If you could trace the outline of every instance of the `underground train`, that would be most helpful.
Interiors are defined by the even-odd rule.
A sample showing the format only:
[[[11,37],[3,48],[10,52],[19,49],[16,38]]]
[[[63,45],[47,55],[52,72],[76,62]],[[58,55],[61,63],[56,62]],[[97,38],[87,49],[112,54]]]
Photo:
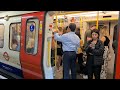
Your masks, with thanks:
[[[47,47],[50,42],[50,40],[52,33],[51,28],[52,18],[52,14],[51,12],[47,12],[41,11],[42,12],[34,11],[11,11],[5,12],[0,14],[0,72],[7,76],[12,76],[9,78],[15,78],[19,79],[23,78],[28,79],[36,79],[51,78],[52,80],[53,76],[51,71],[51,67],[48,64],[49,52]],[[33,46],[35,47],[33,51]]]
[[[44,12],[46,11],[5,11],[7,12],[0,13],[0,73],[8,77],[8,78],[25,79],[54,79],[54,73],[53,69],[51,65],[51,44],[52,38],[53,22],[54,16],[56,12],[52,11]],[[114,67],[115,67],[114,72],[115,73],[114,78],[120,78],[120,69],[119,71],[120,63],[119,56],[120,53],[117,53]],[[91,17],[93,18],[89,19],[86,17],[84,18],[83,18],[86,23],[84,23],[84,28],[86,28],[88,23],[90,25],[90,24],[95,23],[95,21],[91,22],[90,21],[96,17]],[[114,27],[117,23],[119,27],[118,17],[114,23],[114,19],[112,23],[115,25],[113,25]],[[119,44],[118,43],[118,52],[120,48]],[[107,22],[103,23],[108,25],[110,24]],[[103,20],[102,18],[101,23],[102,24],[105,19]],[[81,36],[84,37],[84,36],[85,35]],[[117,16],[112,16],[115,17]],[[111,18],[113,17],[108,17]],[[120,39],[120,34],[119,37]]]

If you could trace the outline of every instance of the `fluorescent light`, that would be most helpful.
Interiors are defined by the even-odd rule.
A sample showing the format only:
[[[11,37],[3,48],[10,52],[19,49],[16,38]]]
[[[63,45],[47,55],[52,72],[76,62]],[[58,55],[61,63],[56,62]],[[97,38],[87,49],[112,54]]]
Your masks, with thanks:
[[[83,18],[83,16],[87,17],[92,16],[97,16],[97,13],[98,11],[92,11],[88,12],[85,12],[73,14],[68,14],[66,15],[65,16],[70,17],[78,17],[82,16]],[[114,14],[118,15],[119,13],[119,11],[99,11],[99,14],[100,15],[109,15]],[[64,18],[64,17],[64,15],[58,15],[57,18]],[[56,17],[57,16],[53,17],[56,18]],[[106,13],[103,13],[104,12]]]

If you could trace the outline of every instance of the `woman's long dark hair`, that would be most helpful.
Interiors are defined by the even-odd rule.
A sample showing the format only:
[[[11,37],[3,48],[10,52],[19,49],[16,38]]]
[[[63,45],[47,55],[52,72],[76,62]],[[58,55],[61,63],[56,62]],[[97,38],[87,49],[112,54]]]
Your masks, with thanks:
[[[77,28],[75,34],[78,35],[78,36],[81,40],[80,28]]]
[[[99,38],[99,30],[97,29],[95,29],[91,31],[91,34],[94,32],[98,34],[98,40]]]

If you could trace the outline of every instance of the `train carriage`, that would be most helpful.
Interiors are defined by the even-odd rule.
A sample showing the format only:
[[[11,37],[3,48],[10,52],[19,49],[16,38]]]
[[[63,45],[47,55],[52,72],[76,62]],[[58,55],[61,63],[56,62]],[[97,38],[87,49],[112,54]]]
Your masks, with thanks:
[[[58,12],[60,15],[55,16],[57,12],[53,11],[7,11],[0,13],[0,73],[4,76],[9,77],[7,78],[26,79],[55,79],[53,67],[51,63],[51,53],[52,31],[58,27],[56,25],[61,26],[59,25],[66,26],[68,22],[74,21],[78,27],[82,30],[81,34],[82,32],[81,38],[84,39],[84,34],[86,29],[87,30],[88,29],[90,25],[96,24],[97,18],[97,12],[93,13],[92,11],[86,11],[76,12],[76,14],[69,14],[71,13],[65,14],[67,15]],[[106,26],[107,27],[106,32],[108,32],[110,40],[110,44],[111,60],[105,65],[109,65],[109,66],[108,70],[109,74],[113,74],[109,77],[112,79],[113,77],[117,79],[119,79],[120,78],[119,61],[119,44],[118,45],[117,53],[115,55],[112,47],[113,39],[116,35],[117,36],[118,44],[119,42],[119,32],[118,33],[114,31],[114,27],[118,24],[118,28],[120,23],[119,16],[120,14],[116,11],[106,12],[108,13],[107,15],[105,11],[101,11],[99,14],[99,21],[98,25],[100,29],[104,26]],[[56,20],[56,19],[58,19],[58,24]],[[120,31],[117,28],[116,31]],[[61,23],[61,22],[65,24],[61,24]],[[87,13],[85,14],[82,13]]]
[[[52,32],[49,26],[52,22],[52,13],[48,12],[47,13],[43,11],[37,12],[39,11],[21,11],[15,12],[9,11],[7,12],[1,13],[0,17],[0,35],[1,33],[0,42],[3,43],[0,48],[0,71],[5,73],[13,77],[14,78],[19,78],[34,79],[53,78],[53,76],[51,72],[52,69],[47,65],[48,59],[48,55],[47,43],[52,34]]]

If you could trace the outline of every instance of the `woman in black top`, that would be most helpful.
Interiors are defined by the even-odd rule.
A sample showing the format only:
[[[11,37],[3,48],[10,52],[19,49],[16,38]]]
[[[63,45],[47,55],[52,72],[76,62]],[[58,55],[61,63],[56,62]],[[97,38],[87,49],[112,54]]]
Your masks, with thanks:
[[[62,43],[58,41],[57,42],[57,63],[56,61],[57,70],[59,70],[59,68],[62,63],[62,54],[63,56]],[[61,36],[63,34],[63,30],[62,27],[58,27],[58,32]]]
[[[84,70],[83,61],[83,54],[82,49],[83,51],[83,47],[82,43],[81,43],[80,44],[81,47],[80,48],[79,47],[80,51],[78,49],[77,56],[79,68],[78,69],[78,73],[83,74],[84,74],[83,68]],[[80,32],[80,28],[77,28],[75,34],[78,35],[79,39],[80,37],[80,42],[81,42],[82,42]]]
[[[88,72],[88,79],[93,79],[93,73],[95,77],[95,79],[100,79],[101,68],[104,63],[103,57],[104,49],[104,45],[100,39],[99,41],[99,31],[96,29],[95,29],[91,31],[92,36],[92,40],[88,41],[86,47],[85,45],[85,50],[87,54],[87,60],[86,64]]]
[[[57,46],[58,44],[57,49],[57,55],[62,56],[63,55],[62,44],[61,42],[57,41]]]
[[[108,46],[109,48],[109,43],[110,41],[108,37],[107,36],[103,36],[105,37],[104,46]]]

